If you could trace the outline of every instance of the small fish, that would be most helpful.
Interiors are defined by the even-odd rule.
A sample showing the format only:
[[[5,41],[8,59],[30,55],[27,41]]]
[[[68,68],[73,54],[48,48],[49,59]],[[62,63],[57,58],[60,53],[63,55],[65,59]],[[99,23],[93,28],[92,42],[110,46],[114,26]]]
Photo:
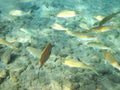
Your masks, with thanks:
[[[111,14],[102,19],[99,23],[98,27],[102,26],[108,21],[114,17],[116,15],[120,13],[120,11],[119,11],[115,13],[113,13]]]
[[[68,30],[66,30],[67,33],[78,38],[78,40],[91,41],[96,41],[97,39],[97,37],[95,36],[90,36],[86,34],[84,34],[80,32],[75,32]]]
[[[1,38],[0,39],[0,44],[7,45],[9,47],[13,49],[17,49],[13,44]]]
[[[34,1],[35,0],[19,0],[19,2],[26,3]]]
[[[95,27],[91,29],[92,32],[99,33],[109,31],[113,29],[112,27],[108,26],[102,26],[100,27]]]
[[[115,29],[119,29],[119,27],[118,26],[114,27],[106,26],[102,26],[100,27],[95,27],[91,28],[88,30],[81,31],[81,33],[92,33],[90,32],[96,33],[100,33],[109,31]]]
[[[41,52],[39,49],[29,46],[27,47],[26,48],[26,49],[29,53],[35,57],[40,58]]]
[[[93,17],[99,21],[103,20],[104,17],[100,15],[95,16]]]
[[[84,23],[80,23],[79,25],[82,29],[86,30],[90,30],[89,29],[88,25]]]
[[[75,34],[78,38],[79,40],[92,41],[92,40],[95,41],[97,40],[97,37],[95,36],[91,36],[83,34]]]
[[[113,29],[116,29],[120,30],[120,26],[113,26]]]
[[[20,28],[20,32],[21,31],[35,38],[39,38],[39,36],[31,30],[26,29],[24,28]]]
[[[98,75],[99,75],[95,69],[93,69],[95,68],[91,66],[81,62],[76,61],[72,59],[63,59],[63,62],[62,63],[70,67],[79,67],[89,69],[93,71]]]
[[[108,47],[103,45],[102,43],[98,42],[89,42],[86,44],[90,47],[93,47],[95,49],[106,50],[110,50],[112,49]]]
[[[113,56],[112,55],[110,51],[108,50],[104,50],[103,53],[105,59],[114,67],[119,70],[120,70],[120,66]]]
[[[9,13],[9,15],[15,16],[19,16],[30,15],[31,11],[25,12],[21,10],[11,10]]]
[[[118,29],[119,31],[120,27],[120,26],[103,26],[99,27],[95,27],[90,30],[88,30],[96,33],[100,33],[109,31],[115,29],[117,30]]]
[[[52,46],[49,42],[43,50],[40,60],[40,67],[42,67],[45,62],[46,62],[50,55],[51,54]]]
[[[52,25],[52,29],[59,30],[68,30],[68,29],[57,23],[56,23]]]
[[[57,17],[64,18],[68,18],[75,17],[76,16],[76,12],[74,11],[64,10],[60,12],[57,14]]]

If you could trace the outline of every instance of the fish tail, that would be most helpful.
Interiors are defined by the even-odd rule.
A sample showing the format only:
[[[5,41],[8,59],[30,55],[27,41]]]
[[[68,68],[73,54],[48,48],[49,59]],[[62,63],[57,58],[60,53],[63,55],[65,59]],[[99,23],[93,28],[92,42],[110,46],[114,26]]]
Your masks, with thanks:
[[[95,69],[94,67],[90,67],[90,68],[95,74],[99,75],[99,74]]]
[[[99,73],[93,68],[92,70],[95,74],[99,75]]]
[[[31,11],[33,10],[30,10],[26,13],[29,15],[31,15]]]
[[[73,32],[69,30],[66,30],[66,33],[70,35],[73,35]]]

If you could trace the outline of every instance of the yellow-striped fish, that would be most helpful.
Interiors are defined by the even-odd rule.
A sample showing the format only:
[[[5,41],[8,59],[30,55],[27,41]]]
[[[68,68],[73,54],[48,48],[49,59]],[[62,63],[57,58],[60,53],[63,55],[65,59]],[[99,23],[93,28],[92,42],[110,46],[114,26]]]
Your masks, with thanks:
[[[35,57],[40,58],[41,52],[39,49],[29,46],[27,46],[26,49],[29,53]]]
[[[66,10],[64,10],[60,12],[57,14],[57,17],[64,18],[70,18],[76,16],[76,12],[74,11]]]
[[[91,32],[96,33],[100,33],[110,31],[115,29],[117,29],[115,30],[120,29],[120,26],[99,26],[101,27],[96,27],[92,28],[89,30],[84,31],[81,33],[87,33]]]
[[[78,38],[78,40],[91,41],[96,41],[97,39],[97,37],[95,36],[90,36],[86,34],[79,32],[75,32],[68,30],[66,30],[67,34],[74,36]]]
[[[76,61],[72,59],[63,59],[63,62],[62,63],[70,67],[79,67],[89,69],[96,73],[98,75],[99,75],[95,69],[93,69],[95,68],[91,66],[81,62]]]
[[[95,19],[99,21],[103,20],[104,17],[100,15],[96,15],[98,16],[94,16]]]
[[[68,29],[57,23],[54,23],[51,27],[53,28],[51,29],[60,30],[68,30]]]
[[[86,44],[90,47],[93,47],[95,49],[107,50],[111,50],[111,48],[106,46],[99,42],[89,42]]]
[[[105,59],[114,67],[119,70],[120,70],[120,65],[119,64],[112,55],[110,51],[106,50],[104,50],[103,53]]]
[[[0,39],[0,44],[7,45],[9,47],[13,49],[17,49],[13,44],[1,38]]]
[[[109,26],[100,26],[102,27],[97,27],[91,28],[90,32],[91,31],[97,33],[105,32],[108,31],[113,30],[113,28]]]
[[[25,12],[21,10],[11,10],[9,13],[9,15],[15,16],[19,16],[30,15],[31,11]]]
[[[103,26],[99,27],[95,27],[88,29],[90,30],[81,31],[81,33],[90,33],[91,32],[96,33],[100,33],[109,31],[114,29],[118,29],[120,27],[118,26],[113,26],[115,27],[107,26]]]

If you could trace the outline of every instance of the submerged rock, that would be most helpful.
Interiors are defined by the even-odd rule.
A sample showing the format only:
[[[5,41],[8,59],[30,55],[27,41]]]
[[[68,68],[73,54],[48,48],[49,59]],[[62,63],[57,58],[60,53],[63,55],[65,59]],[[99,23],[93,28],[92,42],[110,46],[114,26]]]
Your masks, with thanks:
[[[3,63],[8,64],[9,63],[11,59],[9,58],[11,58],[11,54],[12,50],[11,49],[7,49],[3,54],[1,58],[1,59]]]
[[[0,70],[0,79],[3,78],[3,79],[7,76],[7,72],[4,68],[3,70]]]

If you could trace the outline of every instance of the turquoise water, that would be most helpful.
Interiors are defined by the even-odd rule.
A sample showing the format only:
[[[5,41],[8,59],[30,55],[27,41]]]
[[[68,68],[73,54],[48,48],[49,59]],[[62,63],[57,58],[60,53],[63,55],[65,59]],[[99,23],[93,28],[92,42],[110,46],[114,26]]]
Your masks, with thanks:
[[[119,0],[65,0],[0,0],[0,90],[119,90],[120,86],[120,50],[120,15],[119,10],[120,12]]]

